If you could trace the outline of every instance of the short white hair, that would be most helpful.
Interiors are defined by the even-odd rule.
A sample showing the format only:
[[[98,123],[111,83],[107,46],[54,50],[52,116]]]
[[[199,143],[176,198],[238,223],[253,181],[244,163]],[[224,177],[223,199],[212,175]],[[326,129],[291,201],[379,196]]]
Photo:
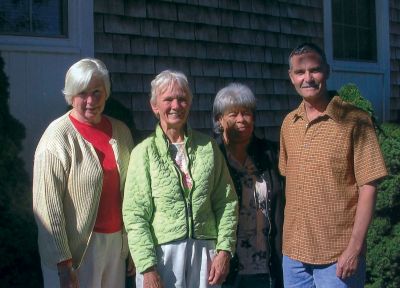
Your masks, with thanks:
[[[100,60],[92,58],[85,58],[80,60],[71,66],[68,70],[66,74],[65,81],[65,86],[62,91],[65,97],[66,102],[70,105],[72,104],[72,98],[74,97],[86,89],[93,77],[97,77],[103,81],[104,87],[106,91],[106,100],[110,95],[110,82],[109,73],[104,63]]]
[[[185,93],[188,97],[190,102],[192,101],[192,95],[187,78],[182,72],[170,70],[164,70],[155,77],[151,82],[151,87],[150,102],[155,104],[157,96],[163,93],[172,83],[177,83],[179,86]]]

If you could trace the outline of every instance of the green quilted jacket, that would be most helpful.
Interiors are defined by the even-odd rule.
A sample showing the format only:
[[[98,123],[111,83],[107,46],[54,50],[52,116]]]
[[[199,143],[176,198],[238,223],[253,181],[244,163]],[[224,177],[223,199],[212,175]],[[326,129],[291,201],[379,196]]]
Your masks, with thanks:
[[[189,159],[189,168],[193,182],[193,187],[189,192],[183,188],[181,173],[171,157],[168,149],[169,143],[161,128],[157,125],[156,131],[141,143],[135,147],[131,154],[125,187],[123,206],[123,217],[128,236],[129,247],[138,272],[142,272],[157,264],[156,251],[155,246],[187,238],[216,240],[216,249],[234,252],[236,241],[236,230],[238,214],[237,198],[231,178],[223,156],[214,140],[203,134],[188,128],[185,143]]]

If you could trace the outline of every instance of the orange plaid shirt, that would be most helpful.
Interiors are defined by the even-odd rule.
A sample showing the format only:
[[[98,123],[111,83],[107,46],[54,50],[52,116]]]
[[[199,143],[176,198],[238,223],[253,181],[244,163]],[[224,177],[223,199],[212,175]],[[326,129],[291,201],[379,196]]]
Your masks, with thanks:
[[[287,115],[282,125],[281,132],[279,168],[282,175],[286,177],[286,201],[283,240],[283,253],[288,256],[299,261],[312,264],[326,264],[335,262],[347,246],[351,236],[358,200],[359,187],[387,175],[385,164],[380,149],[372,122],[368,114],[345,102],[338,96],[334,96],[321,116],[310,122],[308,121],[303,102],[298,108]]]

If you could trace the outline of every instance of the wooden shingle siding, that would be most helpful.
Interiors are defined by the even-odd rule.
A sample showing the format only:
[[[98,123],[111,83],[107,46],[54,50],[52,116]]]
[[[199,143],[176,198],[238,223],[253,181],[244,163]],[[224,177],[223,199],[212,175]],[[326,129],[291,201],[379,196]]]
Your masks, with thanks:
[[[222,0],[152,1],[94,0],[95,16],[95,56],[103,60],[111,72],[113,97],[132,110],[137,129],[145,131],[153,130],[155,122],[148,103],[151,81],[155,75],[165,69],[174,69],[183,71],[188,77],[194,96],[190,120],[192,127],[211,133],[211,113],[213,100],[217,91],[229,83],[234,81],[246,83],[253,90],[258,100],[258,111],[256,117],[256,124],[259,133],[277,140],[279,135],[279,129],[284,116],[299,103],[300,99],[292,88],[287,73],[288,66],[287,61],[288,55],[293,47],[304,41],[311,41],[323,45],[322,0],[270,0],[248,0],[232,1]]]
[[[396,121],[400,124],[400,1],[392,0],[390,2],[390,34],[391,70],[391,81],[390,115],[391,120]]]

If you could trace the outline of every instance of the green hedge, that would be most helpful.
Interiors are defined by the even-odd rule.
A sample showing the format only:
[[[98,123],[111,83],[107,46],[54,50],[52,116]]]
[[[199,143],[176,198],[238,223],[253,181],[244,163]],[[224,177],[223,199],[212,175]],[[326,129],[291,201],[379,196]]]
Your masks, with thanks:
[[[378,186],[378,191],[375,216],[373,221],[370,227],[367,239],[368,246],[367,259],[367,283],[366,287],[373,288],[395,288],[400,287],[400,125],[393,123],[377,123],[371,103],[367,100],[363,98],[359,90],[355,84],[347,84],[338,91],[340,96],[345,100],[368,112],[373,119],[377,128],[377,132],[381,148],[389,174]]]

